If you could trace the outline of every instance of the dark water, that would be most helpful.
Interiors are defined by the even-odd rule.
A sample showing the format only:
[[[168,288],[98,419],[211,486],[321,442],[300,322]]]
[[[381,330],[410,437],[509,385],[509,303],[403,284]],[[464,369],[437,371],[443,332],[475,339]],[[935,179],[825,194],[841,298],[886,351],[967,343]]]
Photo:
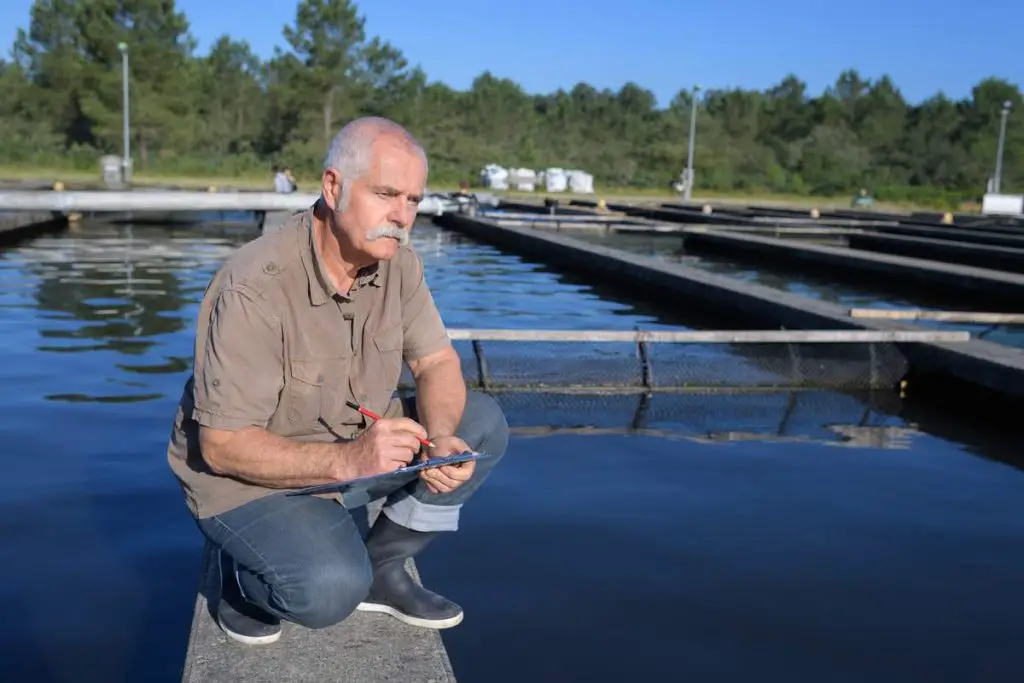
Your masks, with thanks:
[[[679,238],[664,236],[652,236],[609,234],[581,230],[573,233],[578,239],[690,266],[797,294],[849,307],[891,309],[956,310],[987,310],[984,304],[976,301],[951,303],[938,294],[922,290],[911,292],[904,290],[896,294],[883,283],[878,283],[866,273],[861,280],[839,282],[826,276],[795,269],[788,264],[767,265],[763,262],[757,267],[718,255],[686,253]],[[993,342],[1015,347],[1024,347],[1024,325],[1000,325],[914,321],[909,323],[923,328],[968,330],[973,336]]]
[[[925,437],[915,440],[909,451],[827,449],[815,444],[668,445],[660,438],[615,436],[598,438],[552,437],[542,446],[521,444],[502,476],[467,517],[462,533],[421,565],[434,586],[460,596],[468,612],[463,626],[445,635],[458,677],[465,681],[662,680],[741,681],[1012,681],[1024,675],[1024,655],[1020,648],[1021,567],[1020,474],[972,459],[955,447]],[[567,479],[567,461],[585,452],[588,467]]]
[[[507,461],[465,513],[462,532],[432,546],[420,564],[426,580],[466,606],[466,623],[444,635],[460,681],[611,681],[660,675],[675,680],[1019,680],[1024,671],[1020,649],[1024,554],[1024,475],[1011,464],[1019,434],[1003,435],[1002,446],[942,440],[918,429],[949,429],[948,420],[902,415],[898,404],[829,393],[638,399],[502,395],[515,434]],[[1,435],[6,445],[0,495],[0,595],[7,617],[0,621],[0,681],[178,681],[197,581],[200,539],[165,464],[165,445],[178,394],[189,365],[192,320],[207,278],[242,237],[195,229],[85,226],[81,232],[0,252]],[[415,237],[442,312],[450,327],[634,328],[684,324],[625,301],[615,301],[518,259],[421,226]]]

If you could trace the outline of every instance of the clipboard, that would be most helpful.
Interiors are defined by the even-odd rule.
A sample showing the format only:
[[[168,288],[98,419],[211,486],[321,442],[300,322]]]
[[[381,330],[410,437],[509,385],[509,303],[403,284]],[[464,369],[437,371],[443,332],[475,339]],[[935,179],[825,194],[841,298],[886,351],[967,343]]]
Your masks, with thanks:
[[[483,459],[490,456],[486,453],[472,452],[466,452],[449,456],[430,458],[413,463],[398,469],[378,474],[361,477],[354,479],[312,486],[287,492],[286,496],[303,495],[322,493],[341,492],[354,486],[363,485],[370,485],[378,481],[387,479],[394,476],[418,472],[422,470],[434,468],[442,466]]]

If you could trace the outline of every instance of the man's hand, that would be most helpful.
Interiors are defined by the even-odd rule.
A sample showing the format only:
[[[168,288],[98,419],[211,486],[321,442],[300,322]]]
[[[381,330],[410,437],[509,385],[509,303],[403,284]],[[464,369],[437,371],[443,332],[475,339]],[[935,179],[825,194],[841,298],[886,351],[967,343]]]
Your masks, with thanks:
[[[426,430],[412,419],[402,417],[391,419],[387,418],[376,421],[357,438],[347,445],[347,451],[343,467],[350,472],[352,477],[369,476],[393,471],[408,464],[419,450],[421,445],[417,437],[426,439]]]
[[[419,476],[431,492],[437,494],[449,493],[468,481],[475,471],[476,461],[466,462],[421,470]],[[442,436],[431,439],[435,446],[428,455],[432,457],[445,457],[466,452],[472,450],[463,440],[456,436]]]

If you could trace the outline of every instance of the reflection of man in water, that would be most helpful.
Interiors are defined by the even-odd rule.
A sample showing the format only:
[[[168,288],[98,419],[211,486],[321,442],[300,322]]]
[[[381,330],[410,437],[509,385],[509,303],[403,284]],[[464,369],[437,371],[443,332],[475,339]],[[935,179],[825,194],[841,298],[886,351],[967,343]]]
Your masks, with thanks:
[[[333,139],[322,176],[322,194],[313,207],[292,217],[280,231],[253,240],[228,258],[207,289],[197,321],[193,376],[185,386],[167,455],[201,531],[218,551],[222,583],[217,619],[229,637],[249,645],[277,641],[282,618],[314,629],[336,624],[355,610],[385,612],[411,625],[437,629],[458,625],[464,615],[459,605],[414,583],[403,566],[441,532],[457,530],[461,507],[483,482],[507,448],[508,428],[498,404],[486,395],[467,392],[459,358],[453,348],[425,280],[421,260],[406,243],[426,184],[427,162],[422,148],[405,130],[388,120],[372,118],[353,121]],[[421,450],[420,437],[434,442],[429,454],[439,456],[473,449],[492,455],[484,460],[394,476],[366,491],[285,497],[283,490],[390,472],[412,461]],[[350,512],[380,498],[386,504],[364,543]],[[416,383],[416,396],[406,401],[393,398],[404,360]],[[365,418],[350,402],[384,416],[379,422]]]

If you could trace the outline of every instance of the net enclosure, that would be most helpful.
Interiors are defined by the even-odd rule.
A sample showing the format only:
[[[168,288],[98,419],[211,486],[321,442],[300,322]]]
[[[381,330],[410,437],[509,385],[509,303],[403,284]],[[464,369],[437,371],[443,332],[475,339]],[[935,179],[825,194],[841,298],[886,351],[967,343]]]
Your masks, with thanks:
[[[899,418],[900,400],[894,392],[846,392],[831,390],[774,390],[765,392],[668,393],[571,393],[502,391],[492,394],[504,411],[512,433],[519,438],[539,438],[564,435],[583,436],[644,435],[675,441],[680,440],[697,441],[707,444],[727,444],[741,441],[812,442],[841,446],[884,448],[906,448],[916,430]]]
[[[453,329],[448,332],[461,358],[467,385],[487,391],[611,393],[820,389],[875,390],[896,388],[910,367],[900,348],[902,344],[969,341],[970,333],[952,330],[908,330],[886,331],[851,330],[599,331],[575,330],[515,330]],[[411,387],[411,377],[407,369],[400,383],[403,389]]]

